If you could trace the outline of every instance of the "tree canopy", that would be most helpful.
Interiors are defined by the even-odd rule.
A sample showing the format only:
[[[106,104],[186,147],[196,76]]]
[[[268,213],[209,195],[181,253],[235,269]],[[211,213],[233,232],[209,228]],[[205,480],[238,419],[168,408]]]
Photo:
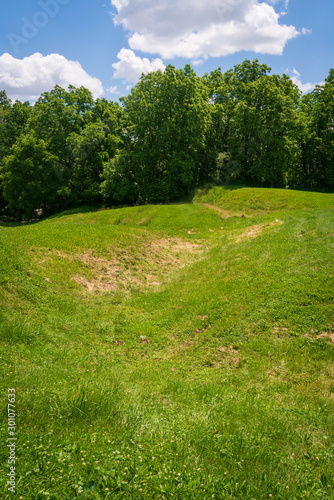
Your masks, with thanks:
[[[271,75],[269,66],[247,60],[224,73],[220,68],[202,77],[197,76],[190,64],[179,70],[170,65],[164,70],[143,75],[129,95],[120,99],[120,104],[103,99],[94,100],[89,90],[70,86],[67,90],[57,86],[50,92],[44,92],[33,106],[27,102],[11,102],[4,91],[0,91],[0,211],[17,216],[32,217],[37,209],[47,213],[80,204],[131,204],[174,201],[186,197],[201,183],[236,183],[254,186],[282,187],[299,189],[334,190],[333,152],[334,140],[334,69],[330,71],[323,85],[317,86],[311,93],[303,95],[287,75]]]

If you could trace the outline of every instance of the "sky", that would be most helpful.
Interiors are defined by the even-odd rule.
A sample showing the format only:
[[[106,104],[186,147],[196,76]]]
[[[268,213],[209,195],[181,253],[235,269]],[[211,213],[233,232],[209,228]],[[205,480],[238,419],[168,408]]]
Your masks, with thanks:
[[[200,77],[220,67],[224,72],[247,59],[256,59],[272,68],[272,74],[288,74],[303,92],[311,91],[315,85],[323,82],[334,65],[334,0],[40,0],[11,0],[2,2],[0,21],[0,90],[4,90],[11,99],[35,101],[44,92],[49,91],[57,84],[64,88],[70,85],[88,87],[95,99],[103,97],[115,101],[128,94],[138,81],[141,74],[165,68],[169,63],[179,69],[190,63]]]

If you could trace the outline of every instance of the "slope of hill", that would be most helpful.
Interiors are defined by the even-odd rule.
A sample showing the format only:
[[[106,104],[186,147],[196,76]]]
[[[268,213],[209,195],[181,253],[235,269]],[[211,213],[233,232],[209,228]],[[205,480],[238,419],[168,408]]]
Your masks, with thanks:
[[[135,499],[318,499],[333,498],[334,321],[333,312],[334,290],[334,195],[263,189],[216,189],[196,194],[193,204],[157,205],[95,211],[81,210],[62,213],[40,222],[29,224],[0,224],[0,331],[2,376],[2,443],[7,440],[7,390],[15,387],[17,419],[16,497],[28,499],[116,498]],[[1,447],[1,498],[13,498],[7,487],[8,449]]]

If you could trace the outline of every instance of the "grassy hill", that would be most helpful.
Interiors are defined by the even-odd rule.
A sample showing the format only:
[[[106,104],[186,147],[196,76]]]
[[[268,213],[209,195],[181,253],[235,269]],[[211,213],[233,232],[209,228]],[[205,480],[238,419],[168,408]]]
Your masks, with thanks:
[[[196,193],[193,203],[125,208],[96,211],[85,210],[69,211],[32,224],[0,223],[0,317],[2,422],[1,437],[3,444],[7,438],[7,390],[16,388],[17,431],[16,494],[8,492],[6,483],[8,448],[1,446],[0,498],[49,499],[257,499],[334,499],[334,418],[334,314],[334,195],[265,189],[214,189]]]

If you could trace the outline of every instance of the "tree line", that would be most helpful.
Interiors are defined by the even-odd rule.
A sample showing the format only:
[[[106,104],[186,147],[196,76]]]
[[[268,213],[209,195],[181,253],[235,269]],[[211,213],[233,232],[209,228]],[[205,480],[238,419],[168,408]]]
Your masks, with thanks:
[[[310,93],[303,95],[288,76],[271,75],[268,65],[247,60],[224,73],[220,68],[199,78],[189,64],[180,70],[170,65],[163,71],[144,74],[128,96],[121,98],[119,103],[101,99],[94,100],[89,90],[72,86],[66,89],[57,86],[50,92],[43,93],[34,105],[19,101],[12,103],[4,91],[0,91],[0,212],[20,217],[31,217],[40,209],[45,214],[83,204],[135,204],[165,202],[184,199],[198,186],[208,183],[231,184],[235,183],[252,186],[330,191],[334,189],[334,69],[330,70],[328,77]]]

